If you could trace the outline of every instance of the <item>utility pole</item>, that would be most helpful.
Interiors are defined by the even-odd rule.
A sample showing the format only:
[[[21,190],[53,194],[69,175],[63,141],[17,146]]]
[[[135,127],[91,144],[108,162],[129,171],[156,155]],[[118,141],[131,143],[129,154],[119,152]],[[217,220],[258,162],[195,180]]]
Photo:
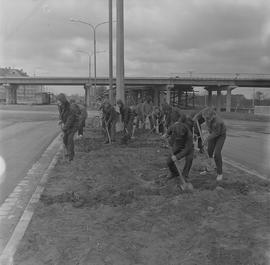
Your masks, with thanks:
[[[124,76],[124,11],[123,0],[116,0],[117,2],[116,11],[117,9],[117,26],[116,33],[117,37],[116,44],[116,59],[117,57],[116,64],[116,100],[117,100],[121,99],[124,103],[125,101],[125,97]]]
[[[111,103],[114,103],[113,94],[113,17],[112,4],[112,0],[108,0],[109,2],[109,99]]]

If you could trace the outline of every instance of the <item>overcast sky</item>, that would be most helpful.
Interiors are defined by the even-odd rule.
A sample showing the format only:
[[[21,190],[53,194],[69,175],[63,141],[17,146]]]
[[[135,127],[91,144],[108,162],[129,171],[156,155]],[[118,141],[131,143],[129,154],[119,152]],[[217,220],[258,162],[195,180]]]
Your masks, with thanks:
[[[125,70],[126,76],[168,76],[189,71],[201,73],[270,73],[270,0],[125,0]],[[0,0],[1,5],[0,46],[0,67],[10,66],[24,69],[29,75],[74,76],[87,76],[88,56],[75,52],[78,50],[93,51],[93,34],[88,26],[69,22],[70,18],[81,19],[94,25],[108,20],[108,0]],[[97,31],[97,50],[107,50],[97,55],[97,76],[108,76],[108,24],[99,27]],[[114,7],[114,18],[116,17]]]

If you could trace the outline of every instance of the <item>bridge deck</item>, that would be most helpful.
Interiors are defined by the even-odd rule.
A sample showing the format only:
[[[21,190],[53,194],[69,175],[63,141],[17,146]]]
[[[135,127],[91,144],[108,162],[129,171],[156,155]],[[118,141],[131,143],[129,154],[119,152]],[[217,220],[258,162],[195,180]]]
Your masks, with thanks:
[[[259,76],[245,77],[238,77],[240,76],[232,77],[205,77],[201,76],[179,77],[169,78],[171,77],[125,77],[125,85],[132,86],[155,86],[178,85],[200,86],[219,87],[222,89],[227,87],[225,86],[250,87],[270,87],[270,76]],[[0,77],[0,84],[23,85],[61,85],[82,86],[89,83],[89,78],[85,77]],[[109,85],[109,78],[103,77],[96,78],[96,85]],[[92,78],[91,81],[94,85],[95,80]],[[114,78],[113,82],[115,85],[116,81]]]

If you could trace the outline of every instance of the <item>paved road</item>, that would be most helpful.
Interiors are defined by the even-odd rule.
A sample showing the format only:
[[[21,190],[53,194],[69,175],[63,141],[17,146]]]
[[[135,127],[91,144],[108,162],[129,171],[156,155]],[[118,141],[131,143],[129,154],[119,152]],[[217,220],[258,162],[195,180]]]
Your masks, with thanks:
[[[4,159],[6,163],[6,172],[0,179],[0,204],[2,204],[5,199],[13,190],[17,184],[26,174],[33,164],[33,163],[37,161],[40,156],[46,148],[55,137],[59,131],[57,124],[57,113],[56,109],[52,109],[52,111],[43,111],[37,112],[25,111],[19,110],[21,111],[0,110],[0,154]]]
[[[228,126],[227,137],[223,151],[224,156],[253,170],[255,170],[262,175],[270,178],[270,124],[263,122],[236,121],[230,120],[226,120],[227,128]]]

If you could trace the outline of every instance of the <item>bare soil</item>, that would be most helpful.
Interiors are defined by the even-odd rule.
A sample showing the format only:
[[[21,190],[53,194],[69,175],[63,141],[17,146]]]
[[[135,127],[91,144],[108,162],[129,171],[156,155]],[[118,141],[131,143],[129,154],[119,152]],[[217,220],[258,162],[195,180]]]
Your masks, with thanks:
[[[214,172],[202,177],[199,172],[205,165],[203,155],[196,154],[189,179],[195,188],[194,193],[183,193],[178,187],[178,179],[166,180],[166,161],[169,151],[157,135],[140,132],[136,139],[126,145],[120,145],[119,141],[111,145],[104,145],[100,131],[95,130],[88,126],[85,138],[76,142],[76,159],[70,163],[61,158],[52,173],[30,224],[14,258],[14,264],[27,265],[53,264],[74,265],[130,265],[233,265],[266,265],[270,262],[269,244],[270,224],[269,183],[254,178],[228,165],[224,165],[224,180],[220,183],[216,182]]]

